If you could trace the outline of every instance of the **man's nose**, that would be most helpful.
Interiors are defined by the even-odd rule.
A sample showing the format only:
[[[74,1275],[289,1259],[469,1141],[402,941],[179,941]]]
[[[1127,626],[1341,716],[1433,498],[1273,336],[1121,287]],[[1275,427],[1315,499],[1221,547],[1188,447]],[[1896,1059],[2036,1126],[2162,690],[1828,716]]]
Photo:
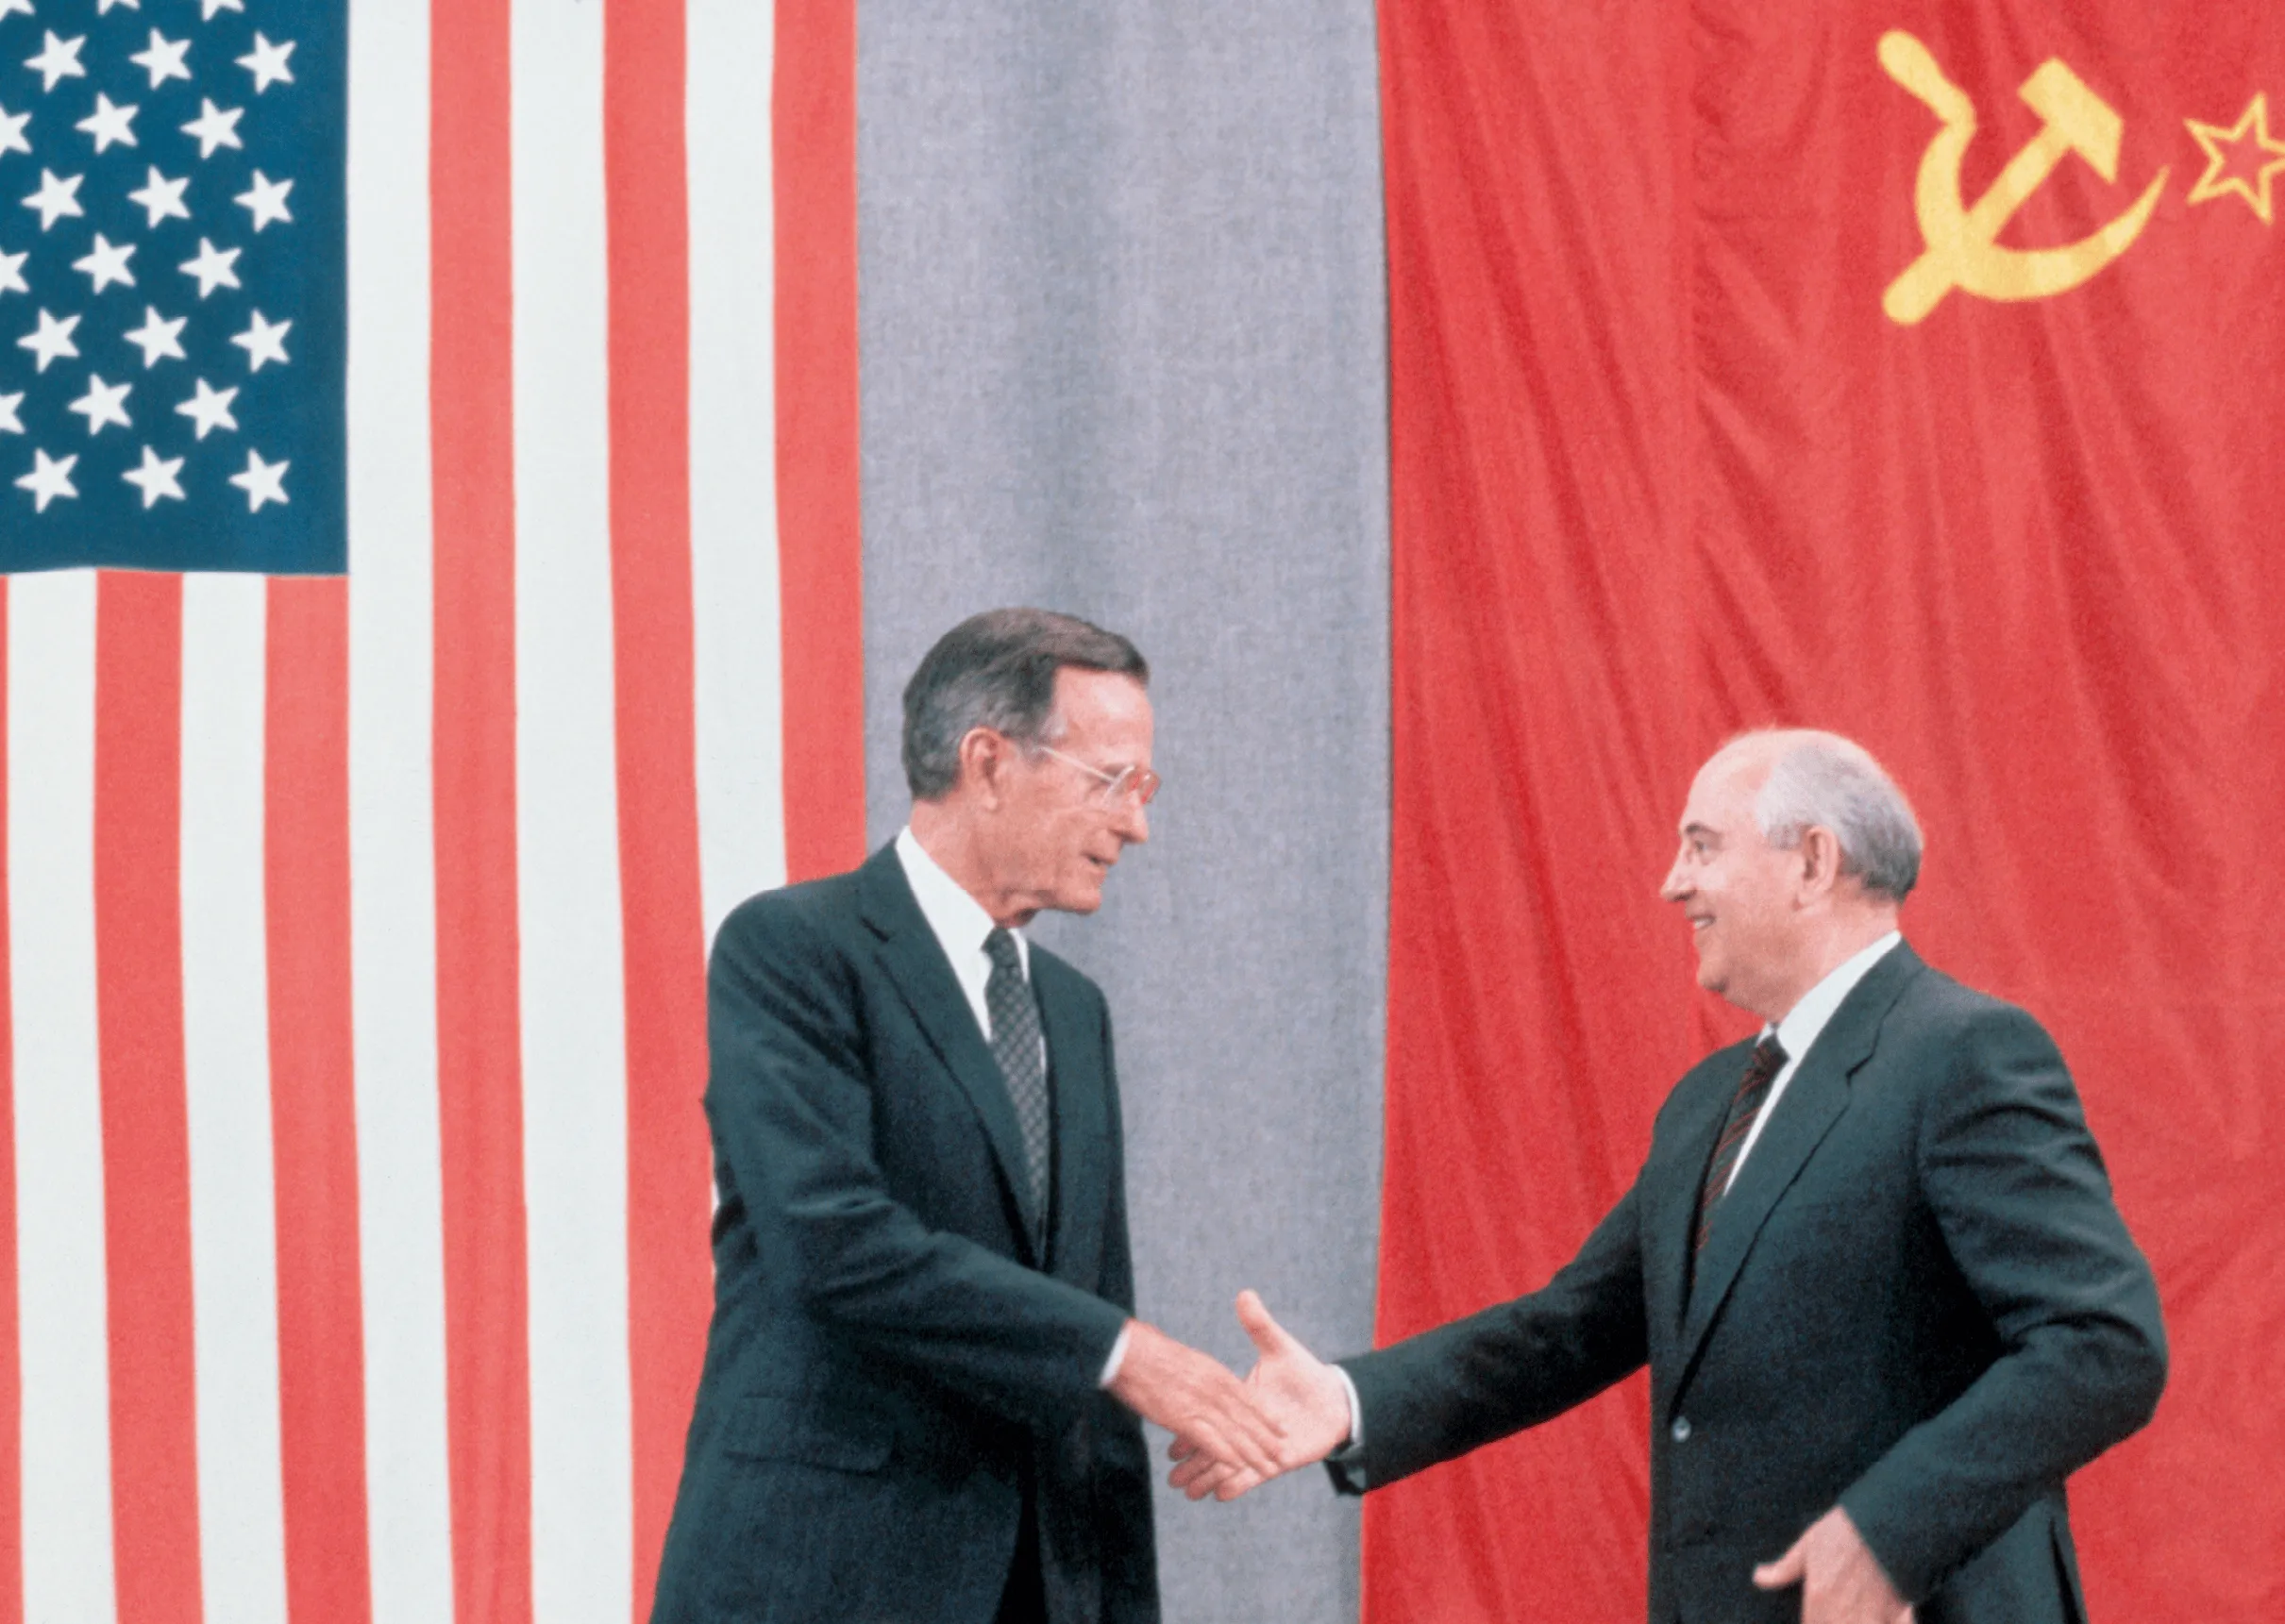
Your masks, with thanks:
[[[1130,799],[1120,802],[1119,815],[1114,826],[1116,831],[1129,844],[1146,844],[1150,838],[1147,807],[1139,801]]]
[[[1682,857],[1678,854],[1660,884],[1658,894],[1662,900],[1677,902],[1683,899],[1689,888],[1683,875]]]

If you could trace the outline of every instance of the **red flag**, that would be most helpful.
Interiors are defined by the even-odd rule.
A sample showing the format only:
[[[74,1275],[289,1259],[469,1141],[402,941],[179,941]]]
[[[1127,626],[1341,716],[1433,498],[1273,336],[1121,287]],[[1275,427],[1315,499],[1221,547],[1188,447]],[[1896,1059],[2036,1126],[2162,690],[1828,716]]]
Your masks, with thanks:
[[[2119,2],[2057,9],[2008,0],[1886,8],[1701,0],[1602,13],[1417,4],[1383,9],[1391,293],[1397,772],[1382,1336],[1394,1337],[1541,1283],[1628,1182],[1665,1088],[1739,1018],[1692,994],[1684,928],[1654,896],[1689,772],[1732,729],[1774,721],[1832,727],[1866,742],[1913,795],[1928,835],[1928,864],[1905,929],[1932,963],[2032,1010],[2072,1063],[2125,1215],[2157,1267],[2174,1345],[2173,1381],[2156,1422],[2071,1485],[2089,1596],[2097,1616],[2268,1617],[2285,1604],[2285,1494],[2252,1468],[2285,1439],[2265,1395],[2285,1373],[2285,1213],[2272,1194],[2284,1144],[2264,1078],[2281,1007],[2262,951],[2285,895],[2271,831],[2285,803],[2280,694],[2285,324],[2273,189],[2284,189],[2284,24],[2265,11],[2196,18]],[[1369,1617],[1638,1616],[1646,1484],[1642,1389],[1634,1383],[1567,1419],[1374,1498],[1366,1520]]]

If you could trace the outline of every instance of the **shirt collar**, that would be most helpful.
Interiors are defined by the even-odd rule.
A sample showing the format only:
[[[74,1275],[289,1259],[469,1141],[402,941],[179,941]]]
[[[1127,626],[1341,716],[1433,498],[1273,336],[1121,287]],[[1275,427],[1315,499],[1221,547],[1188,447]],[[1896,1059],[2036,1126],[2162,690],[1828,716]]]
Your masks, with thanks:
[[[1804,996],[1773,1030],[1789,1060],[1796,1062],[1805,1055],[1846,997],[1878,961],[1902,942],[1901,932],[1892,929],[1839,965]]]
[[[985,940],[995,926],[987,911],[926,851],[907,825],[896,837],[895,847],[899,862],[924,916],[949,960],[958,964],[963,954],[982,956]],[[1011,929],[1026,977],[1029,973],[1028,943],[1021,929]]]

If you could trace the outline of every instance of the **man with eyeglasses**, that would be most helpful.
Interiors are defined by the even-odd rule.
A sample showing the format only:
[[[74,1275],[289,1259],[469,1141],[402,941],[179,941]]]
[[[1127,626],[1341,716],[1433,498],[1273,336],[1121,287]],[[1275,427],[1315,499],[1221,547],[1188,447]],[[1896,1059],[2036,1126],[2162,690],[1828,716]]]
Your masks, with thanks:
[[[1120,1122],[1108,1011],[1094,982],[1021,934],[1043,908],[1091,913],[1125,848],[1145,842],[1155,790],[1148,663],[1127,639],[1061,613],[1008,608],[966,619],[932,647],[905,689],[902,759],[915,803],[908,827],[854,872],[751,897],[723,924],[710,963],[708,1111],[715,1149],[715,1312],[653,1613],[654,1624],[748,1617],[783,1624],[1154,1624],[1159,1610],[1143,1416],[1237,1468],[1273,1470],[1278,1432],[1225,1367],[1134,1317]]]

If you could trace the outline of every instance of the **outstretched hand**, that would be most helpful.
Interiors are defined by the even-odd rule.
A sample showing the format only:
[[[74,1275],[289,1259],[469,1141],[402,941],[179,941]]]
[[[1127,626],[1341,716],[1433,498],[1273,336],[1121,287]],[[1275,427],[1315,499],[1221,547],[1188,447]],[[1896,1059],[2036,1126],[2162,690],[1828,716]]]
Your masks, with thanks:
[[[1781,1557],[1755,1568],[1754,1582],[1763,1590],[1802,1585],[1802,1624],[1913,1624],[1914,1612],[1897,1592],[1845,1510],[1837,1505],[1813,1523]]]
[[[1177,1463],[1168,1481],[1194,1500],[1211,1496],[1231,1500],[1269,1478],[1324,1459],[1350,1437],[1351,1424],[1347,1389],[1340,1376],[1277,1324],[1255,1291],[1246,1290],[1236,1299],[1236,1314],[1259,1355],[1244,1387],[1261,1411],[1280,1428],[1281,1439],[1271,1469],[1221,1460],[1201,1441],[1179,1432],[1168,1453]]]
[[[1215,1360],[1139,1320],[1129,1321],[1129,1346],[1108,1391],[1136,1414],[1191,1442],[1199,1457],[1233,1470],[1273,1475],[1278,1466],[1281,1430],[1231,1371]]]

